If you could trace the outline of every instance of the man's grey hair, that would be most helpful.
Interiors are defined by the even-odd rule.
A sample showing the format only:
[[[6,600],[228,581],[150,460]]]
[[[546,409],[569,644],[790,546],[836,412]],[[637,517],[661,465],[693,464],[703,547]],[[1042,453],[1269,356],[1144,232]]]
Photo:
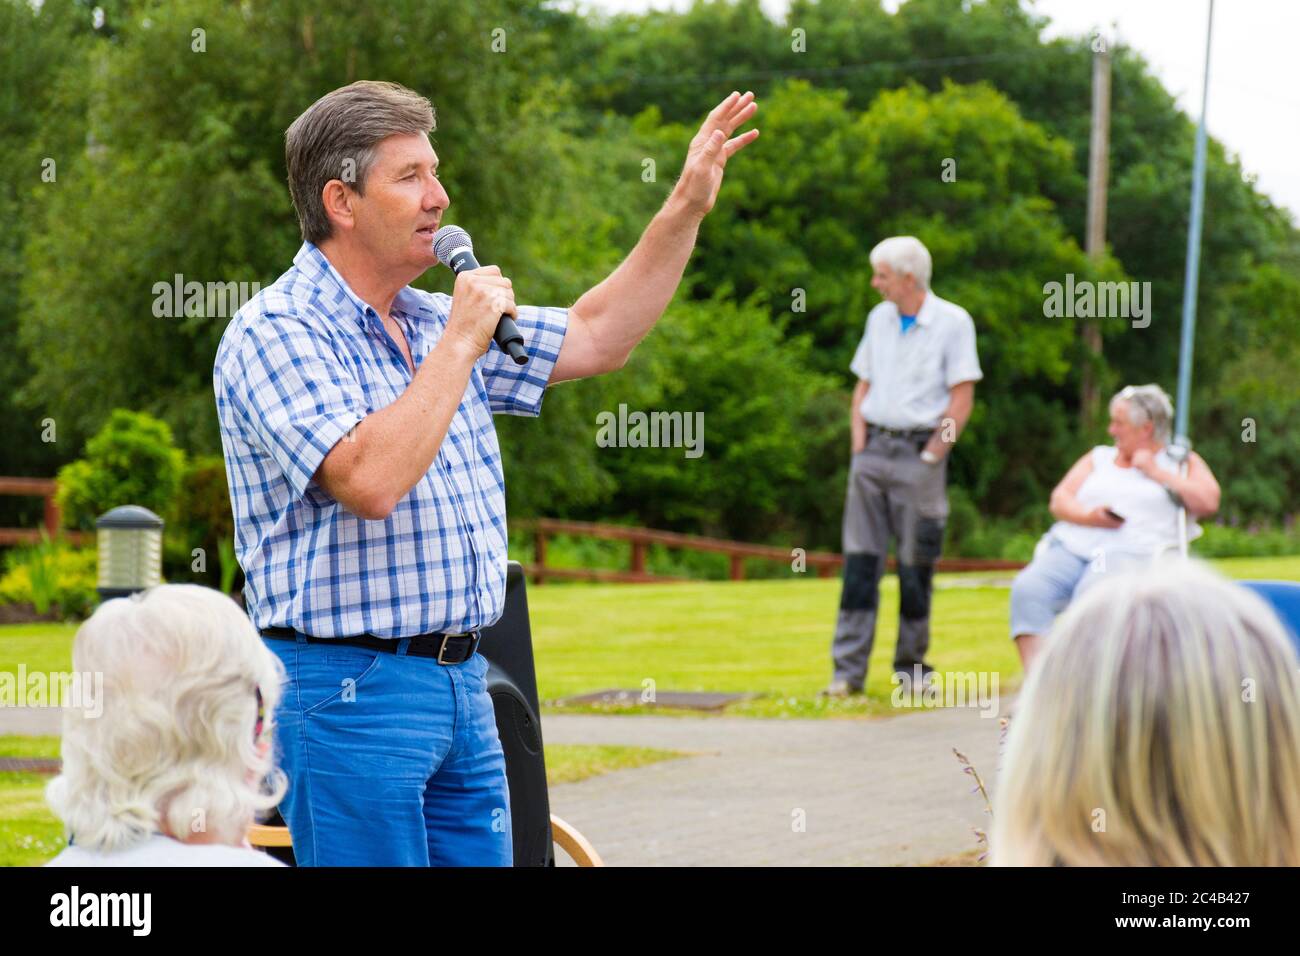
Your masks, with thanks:
[[[920,288],[928,290],[932,272],[932,262],[930,252],[920,240],[912,236],[894,236],[883,240],[874,247],[869,256],[869,261],[874,268],[884,263],[897,273],[912,275]]]
[[[1138,427],[1149,421],[1154,425],[1153,436],[1163,444],[1171,439],[1171,425],[1174,413],[1172,402],[1168,394],[1156,383],[1138,386],[1126,386],[1112,397],[1109,406],[1112,411],[1117,403],[1122,401],[1127,403],[1129,422]]]
[[[333,91],[317,100],[293,122],[286,132],[286,161],[291,197],[298,216],[304,240],[318,244],[332,235],[332,227],[322,200],[323,189],[330,180],[341,180],[361,196],[380,141],[394,134],[430,133],[437,127],[434,109],[428,99],[397,83],[363,80]]]

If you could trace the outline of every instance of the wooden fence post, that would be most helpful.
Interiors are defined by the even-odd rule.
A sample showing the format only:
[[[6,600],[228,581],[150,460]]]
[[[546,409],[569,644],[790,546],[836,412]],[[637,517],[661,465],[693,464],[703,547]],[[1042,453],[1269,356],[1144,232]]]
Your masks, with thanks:
[[[546,546],[546,532],[539,527],[535,532],[535,572],[534,577],[535,583],[539,585],[544,582],[544,577]]]
[[[52,491],[44,496],[44,526],[50,538],[54,539],[58,536],[61,520],[60,512],[54,492]]]

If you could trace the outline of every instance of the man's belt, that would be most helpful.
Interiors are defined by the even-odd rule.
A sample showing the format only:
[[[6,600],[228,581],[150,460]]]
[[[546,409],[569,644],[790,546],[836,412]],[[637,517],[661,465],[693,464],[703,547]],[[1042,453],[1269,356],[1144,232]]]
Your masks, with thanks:
[[[459,664],[471,658],[477,650],[481,637],[481,631],[473,631],[464,633],[432,633],[411,637],[407,653],[411,656],[433,658],[441,665]],[[384,638],[368,635],[340,638],[322,638],[304,635],[307,643],[351,646],[360,647],[395,654],[400,638]],[[261,630],[261,634],[266,638],[281,640],[296,640],[299,633],[290,628],[274,627]]]
[[[881,433],[892,437],[904,439],[915,439],[923,437],[927,438],[933,434],[935,428],[895,429],[868,422],[867,424],[869,431]]]

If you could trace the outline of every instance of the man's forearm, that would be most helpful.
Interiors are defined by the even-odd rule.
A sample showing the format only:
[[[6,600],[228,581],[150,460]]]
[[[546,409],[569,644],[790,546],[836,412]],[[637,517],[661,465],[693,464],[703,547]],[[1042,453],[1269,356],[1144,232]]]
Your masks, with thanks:
[[[855,387],[851,401],[850,417],[851,439],[851,450],[856,453],[864,448],[867,440],[867,424],[861,412],[861,406],[869,388],[869,384],[865,381],[859,380],[859,384]]]
[[[613,273],[578,299],[572,309],[588,326],[592,338],[612,368],[621,366],[634,348],[648,333],[673,298],[695,244],[701,218],[689,212],[671,195],[664,207],[655,215],[632,251]]]
[[[318,472],[317,479],[330,495],[359,517],[372,520],[385,519],[401,499],[422,479],[434,460],[463,397],[477,357],[459,337],[445,336],[423,361],[407,388],[393,403],[365,417],[348,436],[335,445]]]
[[[927,443],[926,450],[941,458],[950,452],[968,421],[973,409],[973,384],[965,387],[960,385],[954,387],[949,404],[941,419],[940,424]]]

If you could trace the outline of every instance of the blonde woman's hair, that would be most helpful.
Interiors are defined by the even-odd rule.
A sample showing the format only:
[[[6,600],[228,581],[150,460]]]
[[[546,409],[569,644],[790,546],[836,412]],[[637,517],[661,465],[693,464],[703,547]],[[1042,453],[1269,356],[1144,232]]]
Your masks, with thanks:
[[[165,826],[179,840],[202,830],[221,843],[240,844],[257,812],[276,806],[288,785],[283,773],[275,769],[269,729],[280,697],[284,666],[265,646],[246,615],[228,596],[202,586],[162,585],[136,595],[107,601],[78,629],[72,653],[75,672],[103,675],[102,713],[95,717],[73,707],[64,711],[62,744],[63,772],[47,786],[46,799],[65,825],[66,835],[79,846],[110,853],[136,843]],[[258,690],[264,705],[263,748],[255,742]]]
[[[1048,646],[1029,678],[1011,726],[1003,771],[995,792],[991,862],[995,865],[1215,865],[1219,866],[1300,865],[1300,680],[1296,652],[1271,609],[1258,597],[1195,562],[1173,560],[1142,573],[1099,583],[1063,614],[1048,637]]]

